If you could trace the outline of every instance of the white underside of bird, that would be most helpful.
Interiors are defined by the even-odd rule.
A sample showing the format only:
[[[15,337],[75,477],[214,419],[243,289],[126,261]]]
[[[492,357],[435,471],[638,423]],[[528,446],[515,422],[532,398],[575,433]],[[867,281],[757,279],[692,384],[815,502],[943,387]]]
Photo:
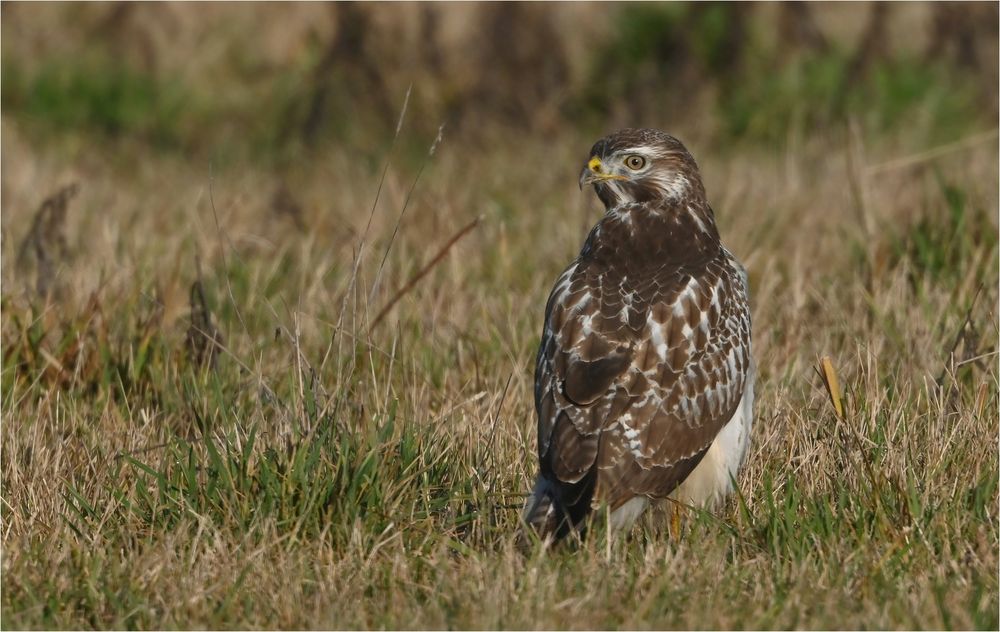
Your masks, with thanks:
[[[752,368],[747,377],[745,389],[739,405],[730,420],[718,434],[699,464],[669,497],[683,505],[711,510],[717,508],[733,490],[733,482],[746,457],[753,421],[754,381],[754,371]],[[629,529],[651,503],[658,501],[645,496],[637,496],[614,511],[609,518],[612,531]]]

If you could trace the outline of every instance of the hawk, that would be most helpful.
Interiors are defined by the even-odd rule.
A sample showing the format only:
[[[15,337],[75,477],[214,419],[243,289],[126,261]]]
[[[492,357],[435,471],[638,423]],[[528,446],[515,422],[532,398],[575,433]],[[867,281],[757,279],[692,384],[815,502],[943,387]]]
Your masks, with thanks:
[[[651,501],[671,496],[684,503],[712,507],[727,495],[746,454],[752,422],[753,373],[747,275],[745,269],[722,244],[696,162],[681,141],[657,129],[622,129],[595,143],[580,177],[580,186],[592,185],[607,212],[590,232],[576,260],[560,275],[548,299],[536,363],[534,392],[540,472],[522,518],[547,542],[579,529],[594,508],[608,508],[612,530],[629,526]]]

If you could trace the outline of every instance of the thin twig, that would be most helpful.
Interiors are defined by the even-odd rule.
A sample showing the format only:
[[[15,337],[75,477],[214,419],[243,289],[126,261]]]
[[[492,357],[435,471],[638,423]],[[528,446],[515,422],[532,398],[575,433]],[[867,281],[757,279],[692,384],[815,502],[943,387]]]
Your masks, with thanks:
[[[485,449],[491,466],[493,465],[493,457],[492,446],[494,441],[502,410],[514,373],[512,371],[509,375],[502,393],[493,421],[492,426]],[[492,494],[495,480],[491,478],[489,484],[487,493]],[[481,475],[478,470],[481,468],[477,467],[477,475]]]
[[[231,283],[225,249],[227,241],[233,253],[239,263],[244,264],[238,251],[229,239],[228,235],[222,230],[214,200],[214,169],[210,163],[209,168],[209,189],[210,205],[212,210],[223,266],[223,276],[225,280],[228,294],[234,311],[245,334],[249,337],[250,333],[235,297]],[[247,374],[256,376],[259,387],[270,401],[277,403],[280,407],[285,407],[283,403],[265,381],[263,375],[260,371],[254,371],[225,345],[211,338],[212,343],[220,350],[224,352],[236,362]]]
[[[343,355],[343,337],[336,334],[343,331],[344,318],[348,301],[352,292],[356,290],[357,279],[364,254],[364,249],[367,237],[381,194],[386,177],[404,121],[408,105],[412,84],[409,85],[407,90],[390,146],[385,160],[374,200],[372,204],[366,228],[360,239],[358,248],[354,255],[352,270],[347,286],[344,291],[336,326],[333,335],[336,339],[338,348],[338,354]],[[337,391],[340,392],[340,375],[345,375],[350,380],[353,376],[356,362],[355,355],[351,353],[349,367],[346,371],[341,371],[338,377]],[[357,300],[355,298],[355,331],[357,327],[356,321]],[[331,339],[331,349],[333,344]]]
[[[975,293],[961,325],[956,334],[952,345],[948,353],[945,364],[936,380],[936,383],[939,389],[943,388],[945,378],[948,373],[948,369],[954,364],[954,357],[959,346],[965,338],[966,329],[972,322],[973,311],[980,295],[984,288],[981,284]]]
[[[412,87],[412,84],[410,84],[405,95],[403,103],[392,140],[384,163],[376,193],[365,230],[362,236],[360,243],[363,248],[364,244],[371,226],[372,220],[380,197],[395,148],[397,140],[401,131],[407,109]]]
[[[442,139],[444,124],[439,127],[437,135],[430,147],[427,155],[421,165],[405,197],[404,202],[376,274],[369,296],[369,305],[373,300],[381,279],[381,275],[405,213],[408,207],[415,189],[427,165],[435,154],[436,150]]]
[[[974,357],[969,358],[961,361],[956,364],[955,369],[960,368],[966,366],[970,364],[978,364],[983,360],[992,356],[1000,354],[1000,352],[996,351],[988,351],[988,352],[980,354]]]
[[[444,258],[455,244],[479,224],[481,217],[477,217],[454,235],[425,266],[418,271],[408,282],[401,287],[380,311],[369,328],[370,333],[402,297],[407,293]]]
[[[210,204],[212,211],[218,239],[223,266],[223,275],[226,282],[227,291],[229,295],[234,311],[245,333],[249,338],[249,330],[236,301],[228,273],[228,264],[226,259],[225,246],[224,241],[228,241],[228,236],[224,235],[222,230],[214,200],[214,178],[213,167],[210,163],[209,168],[209,188]],[[237,251],[233,248],[234,253]]]
[[[957,141],[943,145],[918,153],[867,167],[864,172],[869,176],[896,169],[907,167],[931,160],[938,157],[976,145],[996,137],[1000,133],[1000,129],[996,128],[991,130],[973,135]]]

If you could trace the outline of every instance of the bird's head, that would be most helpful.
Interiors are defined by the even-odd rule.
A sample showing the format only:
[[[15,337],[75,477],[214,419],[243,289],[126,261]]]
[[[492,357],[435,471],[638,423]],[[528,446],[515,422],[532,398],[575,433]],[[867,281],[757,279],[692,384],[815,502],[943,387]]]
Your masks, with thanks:
[[[595,143],[580,176],[580,187],[593,184],[599,199],[610,209],[624,204],[652,202],[675,203],[690,196],[705,196],[697,165],[691,155],[680,141],[664,132],[653,129],[623,129],[609,135]]]

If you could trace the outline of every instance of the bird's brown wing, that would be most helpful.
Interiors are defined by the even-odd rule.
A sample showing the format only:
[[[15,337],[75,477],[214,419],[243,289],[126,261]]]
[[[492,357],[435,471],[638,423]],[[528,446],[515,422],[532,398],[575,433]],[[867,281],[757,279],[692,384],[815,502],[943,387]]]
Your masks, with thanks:
[[[635,495],[666,496],[690,473],[739,404],[750,363],[750,321],[744,276],[724,250],[719,256],[696,270],[665,267],[628,278],[578,261],[560,277],[546,307],[546,323],[536,365],[535,400],[539,418],[538,450],[543,469],[563,483],[577,483],[597,467],[595,501],[617,507]]]
[[[627,404],[625,393],[616,386],[633,362],[633,351],[641,326],[636,320],[631,326],[619,318],[621,307],[611,291],[607,272],[579,259],[560,276],[548,300],[543,333],[536,364],[535,381],[535,399],[538,416],[538,449],[543,471],[566,483],[577,483],[594,468],[600,435],[608,419],[619,415]]]

